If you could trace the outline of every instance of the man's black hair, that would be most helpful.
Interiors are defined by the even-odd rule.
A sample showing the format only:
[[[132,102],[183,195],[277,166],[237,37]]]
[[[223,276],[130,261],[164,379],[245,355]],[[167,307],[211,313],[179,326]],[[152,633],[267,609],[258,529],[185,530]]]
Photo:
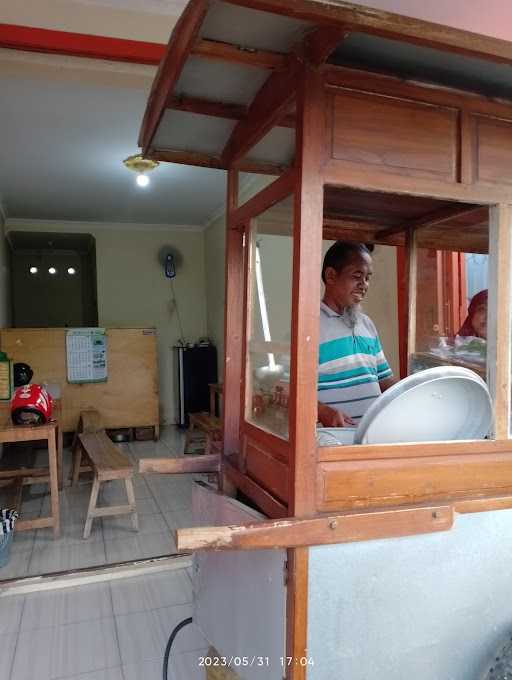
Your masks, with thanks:
[[[322,269],[322,279],[325,284],[325,272],[328,267],[334,268],[336,272],[340,272],[346,265],[350,263],[354,256],[369,255],[373,250],[373,246],[369,247],[362,243],[351,242],[338,240],[329,248],[324,257]]]

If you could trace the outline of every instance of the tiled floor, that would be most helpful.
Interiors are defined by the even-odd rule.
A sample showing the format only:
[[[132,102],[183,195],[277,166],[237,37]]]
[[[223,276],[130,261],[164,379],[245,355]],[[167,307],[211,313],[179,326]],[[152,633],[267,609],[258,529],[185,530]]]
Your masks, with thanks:
[[[68,475],[71,463],[70,450],[64,450],[64,469],[65,489],[60,492],[62,529],[60,538],[54,541],[51,528],[15,533],[9,563],[0,570],[0,579],[14,578],[51,572],[145,558],[175,553],[171,530],[192,525],[191,510],[191,491],[193,480],[201,477],[189,475],[176,476],[135,474],[135,494],[139,518],[139,532],[133,532],[129,515],[124,517],[95,519],[89,539],[81,539],[92,482],[87,475],[83,475],[77,488],[69,486]],[[159,442],[134,442],[118,445],[137,467],[140,457],[177,457],[182,455],[184,436],[182,431],[174,427],[163,428]],[[35,485],[24,488],[22,516],[32,518],[48,514],[49,498],[47,485]],[[117,504],[126,500],[124,484],[118,480],[102,484],[99,504]],[[43,465],[47,455],[45,451],[35,453]]]
[[[192,584],[187,570],[181,569],[97,584],[20,596],[9,596],[0,599],[0,629],[4,649],[0,657],[0,679],[5,680],[83,680],[161,680],[165,647],[170,634],[178,623],[192,614]],[[207,643],[199,630],[192,623],[179,632],[172,649],[168,675],[171,680],[205,680],[204,668],[199,667],[199,657],[207,650]]]

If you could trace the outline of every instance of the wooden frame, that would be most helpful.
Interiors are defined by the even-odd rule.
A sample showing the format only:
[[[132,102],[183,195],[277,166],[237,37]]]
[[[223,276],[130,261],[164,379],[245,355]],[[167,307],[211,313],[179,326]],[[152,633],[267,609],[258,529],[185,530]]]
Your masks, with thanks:
[[[362,524],[355,540],[367,540],[379,535],[379,518],[391,516],[405,534],[421,532],[426,526],[450,527],[454,511],[469,512],[512,506],[512,445],[508,430],[510,410],[510,301],[512,170],[512,104],[450,89],[323,63],[349,30],[442,49],[501,63],[512,63],[512,44],[393,15],[344,3],[329,4],[307,0],[227,0],[233,4],[309,21],[314,27],[301,45],[293,45],[282,67],[275,68],[246,111],[200,105],[205,113],[239,119],[219,159],[188,153],[190,163],[229,169],[228,188],[226,285],[224,449],[220,461],[223,479],[251,498],[271,519],[265,526],[178,532],[178,545],[190,547],[287,547],[288,551],[287,654],[296,657],[306,654],[308,545],[343,541],[336,531],[348,517]],[[409,270],[409,319],[400,313],[401,331],[407,329],[409,353],[415,346],[415,289],[418,246],[434,247],[443,231],[458,229],[461,236],[472,226],[471,237],[483,249],[479,224],[491,207],[491,252],[495,290],[489,297],[490,319],[496,320],[497,338],[490,350],[490,383],[496,407],[495,441],[455,442],[317,448],[315,439],[319,280],[322,236],[406,246],[408,263],[401,257],[400,278]],[[244,421],[246,381],[241,343],[246,334],[247,312],[239,309],[243,293],[247,297],[249,266],[247,230],[251,219],[292,192],[294,196],[294,238],[289,443],[278,444],[273,436]],[[237,176],[253,146],[274,127],[286,121],[295,102],[296,152],[295,165],[242,206],[238,206]],[[142,134],[146,151],[171,160],[185,157],[149,148],[165,99],[169,104],[176,69],[193,50],[200,5],[195,1],[189,5],[183,40],[171,40],[175,66],[164,65],[159,79],[161,92],[151,100]],[[396,202],[427,201],[421,212],[387,224],[364,212],[363,198],[354,213],[326,212],[325,196],[329,190],[368,198],[388,193]],[[254,479],[247,457],[247,439],[268,458]],[[304,680],[305,669],[289,668],[287,678]],[[414,524],[418,516],[424,517],[426,524]]]

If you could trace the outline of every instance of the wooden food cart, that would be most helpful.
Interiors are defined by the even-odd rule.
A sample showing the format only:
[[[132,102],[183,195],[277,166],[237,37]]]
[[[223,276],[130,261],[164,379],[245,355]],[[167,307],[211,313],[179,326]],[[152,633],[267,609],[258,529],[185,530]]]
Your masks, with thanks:
[[[190,0],[173,32],[150,95],[139,139],[145,156],[153,159],[223,169],[228,171],[226,254],[223,453],[200,460],[144,463],[146,470],[170,471],[220,470],[220,488],[227,497],[240,490],[268,517],[265,521],[227,527],[204,527],[178,531],[179,550],[286,549],[286,650],[282,673],[257,677],[328,678],[468,678],[480,668],[512,617],[504,605],[506,586],[502,576],[512,568],[512,443],[510,439],[510,294],[512,202],[512,43],[338,2],[303,0]],[[409,277],[407,340],[410,355],[416,346],[417,249],[489,253],[487,380],[495,409],[492,435],[486,440],[319,447],[316,438],[319,305],[323,240],[344,239],[406,248]],[[281,284],[289,293],[288,333],[269,339],[256,323],[257,251],[263,233],[288,237],[290,278]],[[239,198],[239,177],[247,172],[270,176],[263,189],[243,202]],[[265,367],[279,367],[279,379],[265,395]],[[250,669],[239,669],[240,677],[256,677]]]

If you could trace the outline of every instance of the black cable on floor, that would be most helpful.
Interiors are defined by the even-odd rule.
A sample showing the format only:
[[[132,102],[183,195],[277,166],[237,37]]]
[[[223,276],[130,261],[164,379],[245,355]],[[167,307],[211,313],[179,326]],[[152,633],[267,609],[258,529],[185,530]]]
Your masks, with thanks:
[[[180,622],[174,629],[171,634],[167,643],[164,655],[163,666],[163,680],[169,680],[168,675],[168,668],[169,658],[173,642],[178,632],[188,624],[192,623],[192,617],[189,617]]]

